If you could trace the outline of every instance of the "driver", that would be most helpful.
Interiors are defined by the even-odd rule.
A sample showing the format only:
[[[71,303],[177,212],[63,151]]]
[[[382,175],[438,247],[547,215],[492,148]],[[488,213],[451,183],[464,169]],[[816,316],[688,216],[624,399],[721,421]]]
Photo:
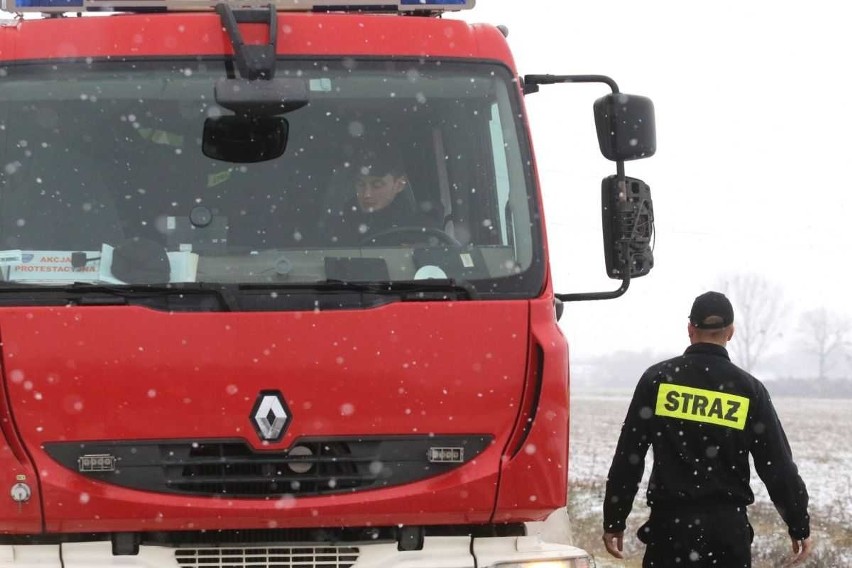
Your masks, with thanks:
[[[372,150],[361,152],[350,165],[355,173],[352,196],[347,200],[340,211],[333,212],[326,225],[326,232],[328,240],[335,244],[352,245],[370,243],[370,237],[396,228],[409,227],[424,227],[428,225],[418,211],[417,206],[400,158],[397,153],[389,149],[379,152]]]

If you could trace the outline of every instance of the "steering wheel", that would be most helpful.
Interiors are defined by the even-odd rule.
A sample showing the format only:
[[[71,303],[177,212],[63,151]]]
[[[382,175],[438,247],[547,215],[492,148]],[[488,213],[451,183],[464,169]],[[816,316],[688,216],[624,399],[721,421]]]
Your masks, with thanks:
[[[407,226],[400,226],[398,227],[392,227],[364,237],[360,242],[361,246],[370,244],[401,245],[413,243],[422,243],[431,245],[438,244],[442,244],[459,249],[462,245],[455,238],[444,231],[436,228],[429,227]]]

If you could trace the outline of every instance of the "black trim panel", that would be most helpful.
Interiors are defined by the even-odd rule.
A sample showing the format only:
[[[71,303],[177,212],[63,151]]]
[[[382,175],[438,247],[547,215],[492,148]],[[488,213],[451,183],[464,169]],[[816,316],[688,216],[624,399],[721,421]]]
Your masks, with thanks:
[[[266,499],[346,493],[402,485],[449,472],[471,461],[492,443],[491,435],[445,436],[330,438],[326,439],[304,438],[295,441],[289,449],[282,451],[255,451],[243,439],[88,442],[56,442],[44,444],[44,449],[49,456],[65,467],[91,479],[128,488],[167,494]],[[81,471],[80,460],[84,456],[109,456],[108,463],[115,465],[110,471]],[[437,454],[448,461],[429,460],[429,453],[438,447],[448,450]]]

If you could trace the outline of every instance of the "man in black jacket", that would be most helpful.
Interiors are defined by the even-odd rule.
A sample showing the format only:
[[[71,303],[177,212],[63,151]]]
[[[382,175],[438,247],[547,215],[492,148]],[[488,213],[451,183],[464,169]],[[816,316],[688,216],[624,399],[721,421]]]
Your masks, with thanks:
[[[653,447],[653,464],[647,492],[650,518],[638,531],[638,538],[647,545],[642,567],[750,567],[752,531],[745,508],[755,500],[750,485],[749,453],[771,499],[787,525],[793,552],[789,565],[801,563],[811,552],[807,491],[794,462],[789,444],[764,384],[730,362],[726,347],[734,332],[734,314],[730,301],[720,292],[708,292],[696,298],[689,317],[688,332],[691,344],[683,355],[651,366],[640,378],[626,416],[608,477],[603,507],[604,543],[609,554],[622,559],[624,529],[644,470],[645,456],[649,446]]]
[[[326,223],[326,238],[333,244],[347,245],[372,244],[375,237],[395,230],[410,233],[416,228],[428,225],[418,210],[400,157],[395,151],[386,148],[380,151],[370,150],[362,151],[352,162],[351,166],[355,172],[353,194],[339,211],[334,211]]]

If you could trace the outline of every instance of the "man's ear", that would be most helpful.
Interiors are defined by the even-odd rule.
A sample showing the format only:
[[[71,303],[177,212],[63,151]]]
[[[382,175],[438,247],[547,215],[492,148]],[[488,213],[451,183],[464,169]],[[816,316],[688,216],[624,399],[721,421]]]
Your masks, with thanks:
[[[730,327],[729,333],[727,339],[727,340],[729,343],[732,339],[734,335],[735,329],[733,325],[733,323]]]
[[[405,187],[407,183],[407,178],[405,175],[394,178],[393,192],[396,194],[400,193]]]

